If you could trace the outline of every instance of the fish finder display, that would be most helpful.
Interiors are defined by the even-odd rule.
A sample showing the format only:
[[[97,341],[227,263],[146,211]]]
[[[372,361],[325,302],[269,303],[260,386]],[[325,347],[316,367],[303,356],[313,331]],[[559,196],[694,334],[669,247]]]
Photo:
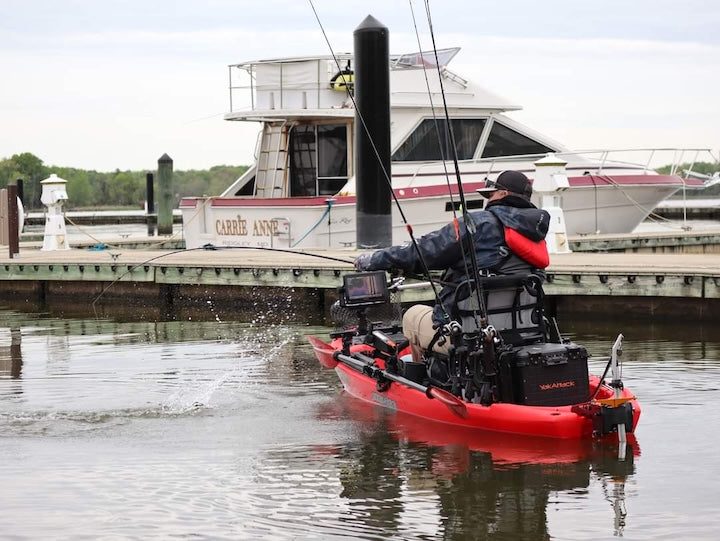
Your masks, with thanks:
[[[347,274],[343,276],[343,298],[345,306],[358,306],[379,304],[388,302],[389,298],[389,293],[387,287],[386,275],[383,271],[354,274]]]

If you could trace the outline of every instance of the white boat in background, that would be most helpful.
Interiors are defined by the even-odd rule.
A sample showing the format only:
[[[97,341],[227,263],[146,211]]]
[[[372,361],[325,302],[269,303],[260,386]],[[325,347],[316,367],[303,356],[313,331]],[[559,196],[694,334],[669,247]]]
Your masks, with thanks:
[[[474,191],[506,169],[521,170],[533,179],[536,162],[550,153],[567,162],[568,189],[560,194],[568,235],[631,232],[662,201],[680,189],[703,186],[703,181],[687,174],[676,175],[682,162],[695,162],[712,155],[709,149],[661,149],[576,152],[510,118],[507,113],[521,108],[450,71],[446,66],[460,49],[439,50],[439,71],[435,64],[435,53],[418,53],[390,57],[392,187],[407,220],[418,237],[451,221],[453,208],[459,205],[451,152],[446,135],[440,78],[456,143],[459,167],[468,208],[481,208],[484,200]],[[355,112],[345,84],[352,83],[353,55],[343,53],[336,58],[325,56],[252,61],[230,66],[230,111],[225,120],[259,122],[261,127],[256,149],[256,163],[220,196],[182,198],[180,205],[186,245],[189,249],[209,243],[219,246],[327,248],[354,247],[356,239],[356,218],[353,149]],[[393,207],[393,244],[410,240],[398,209]],[[234,108],[239,92],[250,94],[251,107],[243,109]],[[651,163],[674,164],[672,174],[659,174],[650,168]]]

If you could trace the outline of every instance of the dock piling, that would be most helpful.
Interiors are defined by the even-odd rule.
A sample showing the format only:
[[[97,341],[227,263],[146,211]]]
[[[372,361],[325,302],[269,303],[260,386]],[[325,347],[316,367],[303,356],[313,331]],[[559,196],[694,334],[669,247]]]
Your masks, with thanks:
[[[151,237],[155,235],[155,221],[156,221],[154,197],[154,174],[149,172],[146,175],[146,200],[147,226],[148,236]]]
[[[389,29],[369,14],[354,32],[356,122],[355,127],[355,159],[357,203],[356,212],[356,244],[359,249],[383,248],[392,245],[392,208],[390,142]]]
[[[8,235],[9,257],[12,259],[15,255],[19,253],[19,221],[17,199],[17,184],[10,182],[7,187],[8,221]]]
[[[173,229],[173,198],[172,187],[173,161],[167,154],[163,154],[158,161],[158,174],[159,196],[157,220],[158,231],[158,235],[172,235]]]

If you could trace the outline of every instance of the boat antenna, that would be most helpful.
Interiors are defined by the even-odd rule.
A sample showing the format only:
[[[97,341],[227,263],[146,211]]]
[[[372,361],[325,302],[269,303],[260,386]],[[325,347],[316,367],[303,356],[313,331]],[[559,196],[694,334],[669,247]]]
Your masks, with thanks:
[[[466,273],[470,275],[468,271],[472,270],[472,276],[476,283],[475,292],[479,309],[481,322],[484,327],[487,321],[485,305],[481,289],[481,285],[478,279],[480,273],[476,255],[473,245],[473,241],[476,231],[475,223],[469,214],[465,198],[459,167],[456,142],[450,120],[436,43],[430,10],[429,0],[424,0],[430,36],[432,43],[432,49],[435,56],[435,65],[438,77],[446,122],[446,128],[450,144],[455,172],[461,211],[466,232],[470,242],[468,248],[470,264],[470,268],[468,268],[465,252],[465,247],[461,245]],[[459,220],[454,213],[454,219],[455,231],[459,242],[461,238]],[[478,324],[476,312],[473,316]]]
[[[385,168],[376,146],[370,134],[362,114],[358,109],[354,96],[347,84],[346,91],[364,131],[367,135],[379,164],[385,180],[389,186],[392,197],[395,204],[398,209],[401,219],[409,235],[412,244],[417,254],[422,267],[423,272],[427,277],[433,291],[436,302],[441,308],[444,315],[449,319],[449,314],[441,300],[435,283],[415,237],[411,224],[409,224],[401,205],[392,187],[392,182],[389,173]],[[341,71],[340,63],[335,53],[316,10],[312,0],[307,0],[309,2],[338,71]]]

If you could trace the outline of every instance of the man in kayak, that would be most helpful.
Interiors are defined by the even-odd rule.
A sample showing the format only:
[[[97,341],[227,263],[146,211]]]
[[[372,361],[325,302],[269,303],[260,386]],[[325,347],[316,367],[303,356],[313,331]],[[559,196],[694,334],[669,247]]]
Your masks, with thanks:
[[[468,249],[474,249],[478,268],[484,275],[503,274],[526,274],[533,272],[544,278],[543,270],[550,262],[544,239],[548,231],[550,215],[530,202],[532,186],[528,178],[520,171],[504,171],[494,181],[486,180],[486,187],[478,190],[488,200],[484,210],[466,214],[474,226],[466,227],[462,218],[458,219],[459,224],[451,223],[418,239],[416,248],[412,243],[390,247],[370,253],[362,253],[353,261],[357,271],[398,269],[409,273],[422,274],[426,265],[429,270],[445,270],[442,280],[445,284],[439,294],[439,301],[434,308],[423,305],[416,305],[409,308],[403,316],[403,332],[414,348],[424,350],[435,341],[437,329],[448,323],[455,308],[453,304],[455,285],[468,278]],[[442,352],[446,347],[433,348]]]

